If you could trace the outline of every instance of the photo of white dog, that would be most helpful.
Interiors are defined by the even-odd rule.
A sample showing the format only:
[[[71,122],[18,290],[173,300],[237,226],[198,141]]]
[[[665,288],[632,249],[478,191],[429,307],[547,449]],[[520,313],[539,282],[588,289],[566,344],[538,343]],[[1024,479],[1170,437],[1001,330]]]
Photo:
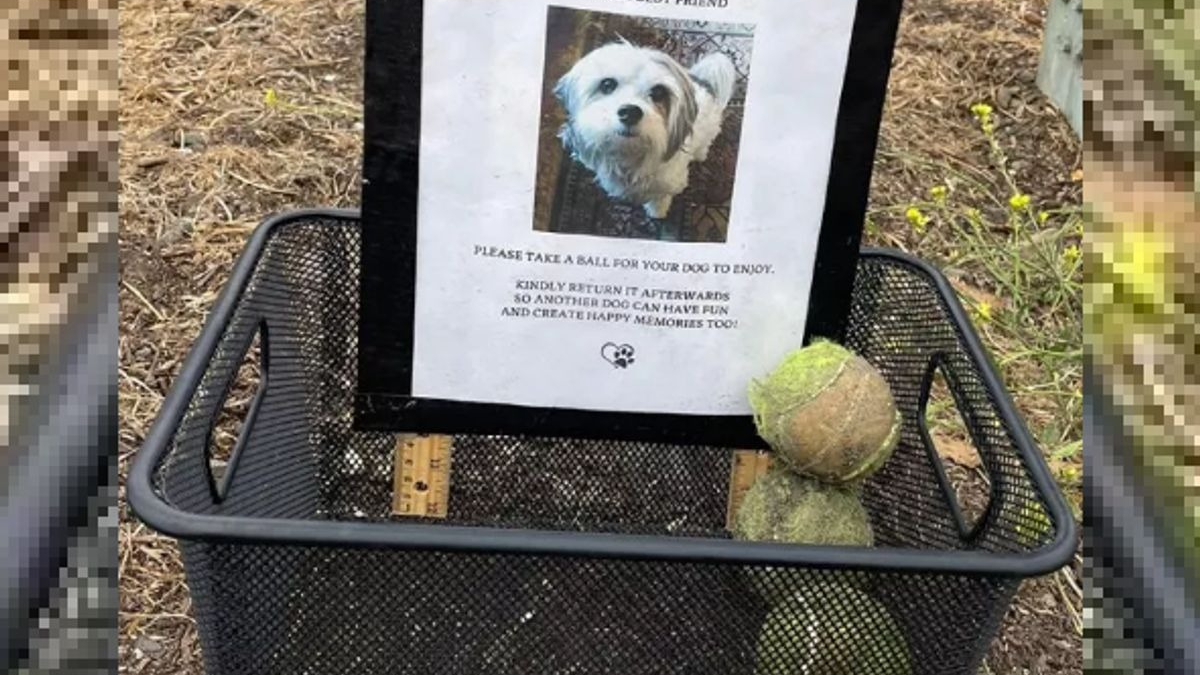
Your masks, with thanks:
[[[548,7],[540,94],[532,230],[542,233],[682,243],[728,243],[743,129],[746,119],[756,26],[748,24],[626,14],[552,6]]]
[[[666,218],[674,199],[687,188],[692,164],[706,161],[712,144],[721,132],[726,110],[735,89],[737,75],[731,58],[718,50],[704,55],[688,69],[663,51],[635,45],[624,39],[601,46],[584,55],[557,83],[554,91],[565,111],[566,121],[558,134],[570,156],[595,174],[596,182],[610,197],[641,205],[650,219]]]

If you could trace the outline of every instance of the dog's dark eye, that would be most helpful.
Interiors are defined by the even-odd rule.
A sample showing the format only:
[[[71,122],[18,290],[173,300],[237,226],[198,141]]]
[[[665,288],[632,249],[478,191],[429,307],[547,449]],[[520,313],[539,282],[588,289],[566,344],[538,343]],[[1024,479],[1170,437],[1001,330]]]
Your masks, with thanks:
[[[661,104],[667,102],[670,97],[670,93],[668,89],[661,85],[657,85],[650,90],[649,94],[652,101],[657,104]]]
[[[610,94],[616,89],[618,84],[616,80],[611,78],[605,78],[600,83],[597,90],[602,94]]]

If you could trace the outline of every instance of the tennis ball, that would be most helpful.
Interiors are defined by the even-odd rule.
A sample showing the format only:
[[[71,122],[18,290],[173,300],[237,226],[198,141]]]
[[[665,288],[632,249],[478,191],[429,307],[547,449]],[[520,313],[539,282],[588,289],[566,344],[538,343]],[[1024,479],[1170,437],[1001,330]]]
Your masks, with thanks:
[[[862,480],[881,468],[890,457],[898,441],[903,420],[886,381],[880,373],[864,359],[831,341],[818,341],[809,346],[793,352],[765,379],[751,383],[749,396],[758,432],[793,470],[830,482],[841,483]]]
[[[765,542],[820,545],[869,546],[873,545],[873,535],[868,515],[860,500],[856,489],[849,486],[828,484],[776,467],[762,477],[748,490],[736,515],[733,534],[738,539]],[[786,568],[754,567],[746,570],[752,588],[770,605],[776,605],[793,593],[797,584],[792,571]]]
[[[812,478],[794,473],[783,468],[774,468],[763,476],[748,490],[736,515],[734,536],[747,540],[798,544],[871,546],[873,539],[868,516],[859,499],[857,490],[850,486],[824,484]]]
[[[903,630],[884,606],[860,589],[842,584],[821,582],[812,584],[773,609],[767,616],[758,637],[756,675],[912,675],[911,659]]]

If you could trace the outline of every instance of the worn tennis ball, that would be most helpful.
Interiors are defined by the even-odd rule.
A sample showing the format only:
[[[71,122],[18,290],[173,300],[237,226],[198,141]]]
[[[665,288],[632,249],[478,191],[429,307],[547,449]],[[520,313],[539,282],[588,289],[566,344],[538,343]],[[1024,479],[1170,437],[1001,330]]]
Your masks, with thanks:
[[[829,484],[776,467],[759,479],[746,493],[736,515],[733,534],[735,538],[751,541],[816,545],[869,546],[873,545],[873,535],[868,514],[861,502],[856,488],[852,486]],[[787,568],[765,567],[747,568],[747,577],[752,588],[770,605],[778,604],[794,592],[798,584],[796,572]]]
[[[756,675],[910,675],[913,671],[905,633],[886,607],[858,588],[842,584],[821,582],[812,584],[773,609],[764,621],[757,643]]]
[[[830,482],[841,483],[862,480],[881,468],[891,456],[899,439],[902,421],[887,382],[880,373],[863,358],[832,342],[819,341],[789,354],[780,365],[763,380],[752,382],[749,395],[758,432],[793,470]]]
[[[873,541],[868,515],[860,500],[857,489],[853,486],[828,484],[777,466],[759,478],[747,492],[738,510],[735,521],[735,536],[745,540],[800,544],[871,546]]]

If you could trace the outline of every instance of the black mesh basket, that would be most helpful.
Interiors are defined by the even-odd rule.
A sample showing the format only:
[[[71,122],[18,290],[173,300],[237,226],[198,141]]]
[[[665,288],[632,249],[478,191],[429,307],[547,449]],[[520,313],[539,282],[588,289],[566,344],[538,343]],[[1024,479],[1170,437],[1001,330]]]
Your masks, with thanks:
[[[887,376],[906,419],[900,448],[862,490],[877,540],[874,548],[790,546],[732,541],[725,527],[732,453],[728,448],[536,437],[454,436],[449,516],[443,521],[398,520],[391,516],[393,434],[353,430],[360,230],[354,213],[306,212],[278,218],[260,228],[233,273],[130,474],[130,504],[148,524],[181,540],[208,674],[342,675],[347,673],[712,675],[974,673],[1021,579],[1064,565],[1075,548],[1075,525],[945,280],[930,268],[908,257],[873,249],[862,252],[847,342]],[[924,422],[933,372],[942,372],[980,455],[987,488],[976,523],[965,517]],[[261,348],[259,392],[251,398],[233,383],[256,335]],[[244,399],[245,421],[234,445],[227,431],[231,392]]]

